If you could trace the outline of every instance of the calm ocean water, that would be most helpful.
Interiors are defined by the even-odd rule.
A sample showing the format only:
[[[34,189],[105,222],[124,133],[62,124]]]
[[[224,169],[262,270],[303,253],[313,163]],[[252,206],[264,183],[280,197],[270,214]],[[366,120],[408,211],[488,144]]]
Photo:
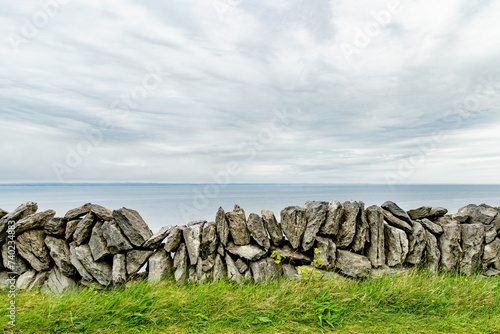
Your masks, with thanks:
[[[471,203],[478,204],[484,203],[494,206],[500,206],[500,185],[400,185],[393,188],[385,185],[279,184],[233,184],[224,186],[214,185],[172,184],[129,184],[51,185],[0,185],[0,208],[10,211],[25,201],[37,202],[40,210],[54,209],[60,217],[70,209],[88,202],[99,204],[111,209],[125,207],[137,210],[154,232],[167,225],[181,225],[193,220],[214,220],[218,207],[222,206],[226,211],[231,211],[235,203],[239,204],[247,214],[254,212],[260,214],[261,209],[269,209],[274,211],[279,221],[279,213],[284,207],[292,205],[302,205],[308,200],[331,201],[362,200],[368,205],[380,205],[387,200],[395,201],[406,211],[423,205],[440,206],[447,208],[452,214],[461,207]]]

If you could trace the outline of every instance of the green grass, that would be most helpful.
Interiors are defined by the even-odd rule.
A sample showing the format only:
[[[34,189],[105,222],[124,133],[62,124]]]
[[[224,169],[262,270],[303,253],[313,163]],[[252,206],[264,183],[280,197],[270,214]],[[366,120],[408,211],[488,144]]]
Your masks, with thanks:
[[[500,278],[494,278],[433,275],[417,271],[406,273],[396,277],[384,277],[361,281],[344,279],[305,284],[297,281],[286,281],[263,284],[246,283],[239,285],[226,282],[198,285],[190,284],[182,285],[168,279],[152,286],[145,282],[138,282],[128,289],[109,291],[96,291],[89,289],[56,295],[33,292],[20,292],[17,296],[17,325],[13,328],[8,327],[6,306],[0,310],[0,330],[9,333],[226,333],[500,333]],[[6,293],[2,292],[3,298],[7,300]]]

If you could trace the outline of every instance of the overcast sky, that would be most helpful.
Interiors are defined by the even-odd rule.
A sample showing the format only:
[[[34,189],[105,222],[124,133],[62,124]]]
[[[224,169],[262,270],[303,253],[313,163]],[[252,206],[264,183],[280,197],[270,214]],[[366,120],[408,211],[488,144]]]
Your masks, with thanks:
[[[245,182],[336,183],[500,183],[500,1],[395,1],[257,0],[173,1],[32,0],[0,3],[0,157],[0,182],[161,182],[176,183]]]

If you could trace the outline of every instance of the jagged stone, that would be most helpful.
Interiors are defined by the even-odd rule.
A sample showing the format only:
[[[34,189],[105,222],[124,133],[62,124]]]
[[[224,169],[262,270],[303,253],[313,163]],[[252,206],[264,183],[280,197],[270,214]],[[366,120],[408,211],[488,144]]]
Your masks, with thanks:
[[[352,246],[352,251],[359,253],[363,253],[366,243],[369,242],[369,225],[367,221],[364,202],[359,201],[359,211],[358,216],[356,222],[356,230]]]
[[[165,239],[164,242],[165,244],[164,249],[168,252],[172,252],[176,250],[179,246],[181,240],[182,234],[182,230],[179,226],[175,226],[168,234]]]
[[[217,253],[220,254],[223,258],[225,255],[225,250],[223,246],[221,245],[223,244],[219,244],[217,248]]]
[[[122,285],[126,283],[127,279],[126,257],[126,255],[124,254],[115,254],[113,258],[112,271],[112,281],[114,285]]]
[[[228,278],[230,281],[234,281],[238,283],[240,283],[244,278],[242,274],[241,274],[236,266],[234,261],[230,255],[226,253],[225,259],[227,271]]]
[[[412,233],[412,226],[405,221],[402,220],[395,216],[390,212],[386,210],[382,210],[385,220],[387,223],[399,229],[401,229],[407,233],[410,234]]]
[[[51,292],[57,294],[76,288],[76,284],[74,280],[62,274],[60,270],[55,266],[50,272],[47,279],[46,284],[47,289]]]
[[[250,266],[254,281],[257,283],[273,280],[278,277],[278,268],[273,259],[269,258],[264,258],[262,260],[250,263]]]
[[[13,275],[8,275],[10,274],[6,271],[0,271],[0,289],[8,288],[12,285],[15,286],[15,276]]]
[[[428,206],[423,206],[416,209],[409,210],[407,213],[412,220],[422,219],[428,217],[432,209],[432,207]]]
[[[450,221],[450,222],[442,224],[443,230],[443,234],[439,238],[439,243],[441,255],[441,260],[440,260],[442,268],[444,271],[451,274],[456,272],[462,255],[462,250],[460,244],[460,225],[455,221]]]
[[[95,220],[95,217],[93,213],[89,212],[77,225],[77,226],[73,234],[73,240],[76,242],[77,246],[87,242],[89,240]]]
[[[413,227],[413,232],[409,236],[409,252],[407,257],[406,262],[410,264],[415,265],[421,262],[426,245],[425,230],[423,226],[418,222],[414,222]]]
[[[10,212],[4,210],[0,208],[0,219],[2,218]]]
[[[111,251],[108,249],[106,240],[103,235],[102,227],[103,223],[100,221],[98,221],[93,228],[89,242],[89,244],[93,257],[95,261],[100,261],[107,258],[111,257],[112,255]]]
[[[47,279],[49,273],[48,271],[44,271],[42,272],[37,272],[33,280],[27,289],[29,291],[41,288]]]
[[[303,236],[307,226],[306,213],[306,209],[296,206],[291,206],[286,208],[281,211],[281,224],[283,232],[294,249],[298,249],[302,242]]]
[[[316,236],[320,229],[325,223],[328,209],[328,202],[313,201],[309,201],[305,203],[304,208],[306,211],[306,227],[303,238],[302,243],[302,247],[303,251],[308,251],[313,245],[316,239]]]
[[[248,265],[240,258],[235,261],[235,264],[240,273],[243,274],[248,270]]]
[[[497,270],[493,268],[488,268],[483,274],[483,276],[488,277],[492,277],[499,276],[500,274],[500,270]]]
[[[184,281],[187,279],[188,271],[188,257],[186,245],[182,242],[178,247],[176,252],[175,253],[173,263],[174,269],[175,267],[174,277],[176,281]]]
[[[45,271],[50,269],[50,262],[49,253],[47,248],[45,244],[45,239],[46,233],[42,230],[31,230],[24,233],[17,237],[16,244],[17,249],[20,256],[24,258],[36,271]]]
[[[280,246],[283,241],[283,234],[281,226],[277,221],[274,214],[271,210],[261,210],[262,219],[265,227],[269,235],[271,241],[274,246]]]
[[[371,240],[367,250],[367,256],[371,262],[373,268],[377,268],[385,265],[385,246],[384,223],[384,217],[382,211],[380,207],[374,205],[367,208],[366,211],[366,216],[369,227],[369,231]]]
[[[489,225],[484,225],[485,229],[485,242],[486,244],[490,243],[496,238],[498,234],[496,229],[494,225],[492,224],[487,224]]]
[[[498,214],[498,212],[495,208],[485,205],[481,206],[470,204],[466,206],[459,209],[457,213],[453,215],[453,219],[461,223],[480,223],[486,225],[491,223]]]
[[[483,260],[483,266],[484,268],[492,266],[498,270],[500,270],[500,239],[496,238],[494,241],[486,245],[485,245],[484,249]]]
[[[183,228],[183,235],[184,239],[187,249],[191,265],[195,265],[197,262],[200,254],[201,238],[202,231],[204,224],[200,223]]]
[[[84,286],[87,287],[91,287],[94,289],[98,290],[102,290],[106,288],[106,287],[98,283],[95,279],[89,280],[82,278],[79,283]]]
[[[253,280],[253,275],[251,270],[247,270],[244,274],[244,280],[250,281]]]
[[[384,227],[385,247],[387,265],[390,267],[401,265],[405,262],[409,250],[408,247],[408,240],[406,235],[404,231],[389,225],[385,223]]]
[[[87,203],[81,206],[70,210],[65,214],[64,218],[68,221],[74,220],[83,216],[87,214],[91,211],[91,203]]]
[[[263,249],[260,247],[256,245],[250,244],[251,245],[238,246],[231,242],[229,242],[226,248],[226,250],[232,254],[237,255],[251,261],[256,261],[263,257],[266,253],[265,249]]]
[[[7,236],[7,231],[9,226],[9,222],[12,221],[16,222],[26,217],[35,213],[38,209],[37,203],[31,202],[25,202],[19,206],[13,211],[4,215],[0,220],[0,243],[4,241]]]
[[[214,267],[216,254],[214,253],[209,255],[208,255],[206,259],[203,260],[199,263],[201,263],[202,271],[204,272],[208,272],[212,270],[213,268]]]
[[[229,226],[226,218],[226,214],[222,207],[219,207],[218,211],[217,212],[215,221],[216,223],[216,228],[218,236],[218,237],[223,246],[226,246],[228,241],[229,235]]]
[[[326,235],[335,236],[338,234],[343,217],[344,213],[344,209],[342,204],[338,201],[334,200],[328,203],[328,208],[325,223],[320,229],[320,233]]]
[[[66,227],[66,223],[67,223],[65,219],[60,217],[54,217],[47,222],[44,227],[45,232],[49,235],[57,236],[60,237],[64,237],[65,235]]]
[[[18,235],[23,233],[29,230],[38,229],[43,229],[46,223],[54,217],[56,213],[54,210],[47,210],[42,212],[41,212],[30,215],[16,222],[15,226],[15,230]]]
[[[359,211],[359,206],[358,202],[354,201],[343,202],[344,214],[344,219],[340,226],[338,236],[337,234],[336,244],[338,248],[347,248],[352,242],[354,238],[356,230],[356,226],[357,218]]]
[[[95,204],[91,204],[91,212],[99,219],[105,221],[109,221],[113,219],[112,212],[108,209],[100,205]]]
[[[301,278],[301,275],[300,275],[297,267],[293,265],[287,263],[283,263],[285,264],[282,264],[282,276],[284,279],[291,280],[295,280]]]
[[[149,267],[148,281],[152,283],[156,283],[165,277],[166,277],[172,272],[173,264],[172,259],[169,253],[168,253],[163,249],[159,249],[149,258],[148,269]]]
[[[107,262],[103,261],[94,261],[92,255],[90,248],[87,244],[83,244],[85,245],[75,246],[75,252],[76,256],[87,272],[98,282],[104,286],[110,286],[112,279],[112,269],[111,265]]]
[[[419,222],[428,230],[434,234],[439,235],[443,233],[443,230],[441,226],[433,222],[426,218],[423,219],[418,221]]]
[[[215,257],[213,275],[213,279],[214,281],[221,280],[227,277],[227,272],[225,264],[223,260],[223,257],[219,254],[218,253]]]
[[[59,269],[65,276],[72,277],[76,272],[74,267],[71,262],[70,254],[70,250],[68,246],[64,240],[56,238],[52,236],[47,236],[45,239],[45,244],[49,250],[50,257],[53,259],[56,265]]]
[[[146,240],[142,246],[142,248],[149,249],[153,250],[154,249],[158,248],[162,242],[170,232],[171,231],[173,227],[172,226],[168,226],[166,227],[162,227],[158,232],[154,234],[147,240]]]
[[[427,218],[429,218],[433,219],[441,217],[447,214],[448,212],[448,210],[444,208],[440,207],[432,207]]]
[[[133,246],[139,247],[154,234],[151,231],[138,212],[134,210],[123,207],[123,208],[113,211],[112,215],[115,220],[123,233]]]
[[[29,263],[22,258],[22,257],[17,254],[15,254],[12,256],[9,255],[9,247],[7,243],[4,243],[1,248],[3,265],[5,268],[9,269],[9,271],[17,273],[18,275],[22,275],[25,272],[30,269]]]
[[[16,288],[22,290],[27,289],[34,280],[36,275],[36,271],[34,270],[28,270],[17,278],[16,283]]]
[[[71,263],[75,268],[79,274],[82,278],[83,279],[87,281],[93,281],[94,279],[92,275],[87,271],[84,266],[79,259],[77,255],[76,249],[77,245],[73,242],[69,244],[70,252],[70,259]]]
[[[102,225],[101,230],[102,228],[103,237],[109,250],[112,254],[116,254],[121,252],[125,252],[134,248],[130,243],[128,239],[124,236],[120,228],[116,222],[112,220],[113,221],[105,221]]]
[[[207,259],[211,254],[215,253],[218,245],[217,228],[215,222],[208,222],[203,226],[203,230],[202,232],[200,250],[202,259]]]
[[[394,216],[400,220],[401,220],[407,223],[411,226],[412,225],[412,221],[407,213],[395,203],[391,201],[386,201],[385,203],[380,206],[385,210],[388,211]]]
[[[371,273],[372,268],[370,260],[366,257],[358,254],[343,250],[337,250],[336,268],[344,275],[349,277],[356,278],[364,278],[368,277]]]
[[[237,205],[236,204],[232,212],[226,212],[226,217],[231,235],[235,244],[240,246],[249,244],[251,240],[249,231],[248,230],[246,222],[246,218],[244,210]]]
[[[73,240],[73,235],[79,223],[82,219],[75,219],[77,220],[72,220],[67,222],[66,227],[65,234],[65,238],[67,242],[72,242]]]
[[[251,236],[257,243],[257,244],[266,249],[270,249],[270,243],[269,238],[262,219],[260,216],[254,213],[251,213],[248,218],[247,227],[249,231]]]
[[[461,231],[461,235],[463,255],[460,265],[459,269],[461,274],[470,275],[477,271],[480,266],[481,262],[481,256],[483,253],[485,232],[484,231],[484,224],[460,224]]]
[[[188,283],[195,283],[199,282],[199,278],[197,274],[197,267],[195,266],[190,266],[188,269]]]
[[[134,276],[144,265],[148,260],[153,253],[153,251],[149,250],[135,250],[135,249],[128,252],[127,253],[126,261],[127,275],[130,277]]]
[[[335,267],[336,255],[336,246],[334,242],[330,239],[324,237],[316,236],[316,244],[315,248],[317,248],[321,253],[318,254],[317,257],[323,259],[323,263],[318,265],[318,268],[324,268],[329,269]]]
[[[270,252],[271,250],[271,253],[275,251],[279,254],[285,257],[287,263],[288,262],[297,262],[301,263],[305,262],[306,263],[310,263],[313,259],[309,256],[305,254],[301,253],[297,250],[294,250],[289,243],[287,243],[281,247],[271,247]]]

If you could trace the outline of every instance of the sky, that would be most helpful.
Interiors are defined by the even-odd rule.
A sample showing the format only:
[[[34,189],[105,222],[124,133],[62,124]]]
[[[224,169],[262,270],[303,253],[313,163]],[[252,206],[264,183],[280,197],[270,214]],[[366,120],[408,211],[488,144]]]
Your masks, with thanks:
[[[500,175],[500,1],[402,1],[250,0],[167,1],[27,0],[0,3],[0,183],[93,182],[234,183],[371,183],[382,184],[459,183],[500,184]]]

